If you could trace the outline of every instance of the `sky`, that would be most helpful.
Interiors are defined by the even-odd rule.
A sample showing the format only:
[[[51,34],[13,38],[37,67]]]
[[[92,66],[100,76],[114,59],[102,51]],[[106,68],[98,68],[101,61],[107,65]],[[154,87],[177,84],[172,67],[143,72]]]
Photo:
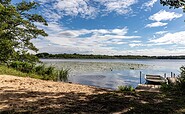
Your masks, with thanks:
[[[39,50],[39,52],[46,52],[54,54],[59,53],[69,53],[90,54],[113,55],[139,55],[156,56],[179,55],[185,55],[185,17],[182,9],[169,9],[169,7],[160,5],[160,0],[32,0],[40,3],[40,7],[34,12],[40,14],[46,19],[48,23],[47,27],[35,22],[39,29],[44,29],[48,33],[49,37],[42,37],[40,36],[36,39],[32,41]],[[20,0],[12,0],[13,4],[22,1]]]

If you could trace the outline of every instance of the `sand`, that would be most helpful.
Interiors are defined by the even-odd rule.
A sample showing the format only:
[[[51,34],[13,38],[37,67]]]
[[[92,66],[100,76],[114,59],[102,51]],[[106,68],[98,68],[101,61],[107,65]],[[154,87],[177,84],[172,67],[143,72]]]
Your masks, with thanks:
[[[88,96],[95,94],[100,94],[108,92],[105,90],[94,87],[77,84],[73,84],[60,82],[47,81],[29,78],[30,77],[19,77],[7,75],[0,75],[0,113],[4,111],[5,112],[24,112],[29,113],[27,112],[36,113],[54,113],[65,112],[67,109],[69,113],[70,111],[74,112],[71,109],[69,110],[70,107],[75,105],[75,102],[79,102],[77,104],[86,101]]]
[[[184,103],[185,99],[184,94],[180,94],[176,97],[176,93],[171,95],[162,93],[144,92],[123,92],[123,93],[101,89],[89,86],[74,84],[56,82],[39,80],[35,79],[11,76],[5,75],[0,75],[0,114],[21,114],[19,113],[30,114],[120,114],[127,113],[131,114],[136,113],[140,113],[147,114],[153,112],[157,114],[180,113],[184,113],[184,107],[185,107]]]

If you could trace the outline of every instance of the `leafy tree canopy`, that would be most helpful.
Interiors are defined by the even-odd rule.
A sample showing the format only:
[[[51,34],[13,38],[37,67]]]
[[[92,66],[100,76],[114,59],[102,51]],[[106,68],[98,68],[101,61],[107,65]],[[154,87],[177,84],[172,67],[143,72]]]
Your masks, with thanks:
[[[160,3],[164,6],[169,6],[171,8],[183,8],[184,13],[185,11],[185,0],[160,0]]]
[[[38,28],[35,24],[36,23],[42,23],[42,24],[47,26],[47,23],[45,19],[40,15],[33,13],[33,11],[31,12],[32,9],[36,9],[39,5],[35,2],[29,2],[23,1],[15,5],[11,4],[11,0],[0,0],[0,63],[17,60],[22,61],[32,62],[36,62],[37,59],[31,54],[28,53],[28,51],[32,51],[36,52],[39,50],[32,44],[31,40],[36,38],[39,36],[47,36],[47,33],[43,30]]]

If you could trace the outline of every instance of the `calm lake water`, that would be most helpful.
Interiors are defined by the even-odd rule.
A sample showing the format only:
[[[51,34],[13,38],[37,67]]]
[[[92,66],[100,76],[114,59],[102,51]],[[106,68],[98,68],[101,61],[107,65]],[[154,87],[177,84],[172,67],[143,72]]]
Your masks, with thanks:
[[[165,72],[167,76],[171,76],[171,72],[176,75],[180,74],[180,72],[179,68],[184,65],[185,65],[185,60],[161,60],[157,59],[151,60],[143,59],[145,60],[133,60],[113,59],[62,59],[41,59],[42,62],[49,66],[50,65],[54,66],[58,69],[65,68],[70,69],[70,73],[69,80],[70,82],[83,84],[88,85],[95,86],[103,88],[117,89],[118,86],[123,85],[130,85],[134,87],[136,87],[140,82],[140,70],[142,73],[142,83],[145,83],[144,76],[147,74],[155,74],[164,76]]]

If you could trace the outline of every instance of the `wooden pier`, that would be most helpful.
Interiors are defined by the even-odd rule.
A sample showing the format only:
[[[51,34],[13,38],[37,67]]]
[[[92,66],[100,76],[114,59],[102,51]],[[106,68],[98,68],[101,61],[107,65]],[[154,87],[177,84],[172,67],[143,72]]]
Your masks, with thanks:
[[[144,84],[141,83],[142,73],[140,70],[140,84],[138,84],[138,85],[135,89],[135,91],[140,92],[140,91],[153,92],[160,92],[161,83],[162,84],[164,83],[176,85],[179,81],[179,75],[177,75],[177,78],[175,74],[176,73],[171,72],[171,77],[167,77],[165,72],[164,76],[158,75],[153,75],[145,74],[145,77],[144,77],[146,81],[146,83]]]
[[[145,91],[150,92],[160,92],[160,89],[161,85],[147,84],[138,84],[138,85],[135,90],[137,92]]]
[[[140,74],[140,84],[138,84],[138,85],[135,90],[135,91],[140,92],[140,91],[155,92],[160,92],[160,88],[162,83],[166,83],[166,78],[163,77],[159,75],[145,75],[145,79],[147,84],[141,84],[141,71]]]

